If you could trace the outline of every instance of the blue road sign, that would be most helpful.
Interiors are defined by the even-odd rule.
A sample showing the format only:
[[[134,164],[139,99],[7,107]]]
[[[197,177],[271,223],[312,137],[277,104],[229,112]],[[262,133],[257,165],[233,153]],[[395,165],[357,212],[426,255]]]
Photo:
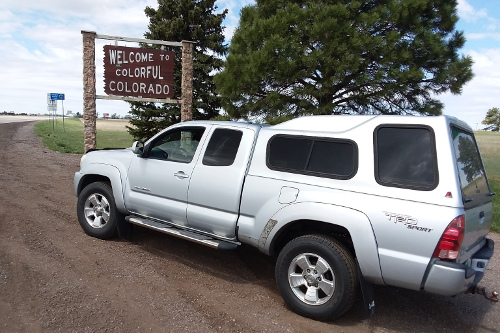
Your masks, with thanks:
[[[65,100],[65,94],[55,93],[50,93],[50,99],[53,100]]]

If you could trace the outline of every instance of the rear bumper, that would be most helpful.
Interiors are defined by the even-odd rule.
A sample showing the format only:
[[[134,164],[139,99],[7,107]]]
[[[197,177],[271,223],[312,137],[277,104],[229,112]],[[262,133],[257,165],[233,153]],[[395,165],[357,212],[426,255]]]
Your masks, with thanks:
[[[440,295],[451,296],[464,292],[470,288],[476,286],[482,278],[485,270],[494,250],[494,241],[487,238],[482,248],[471,257],[471,260],[463,264],[436,259],[429,264],[428,272],[423,284],[423,289],[427,292]]]

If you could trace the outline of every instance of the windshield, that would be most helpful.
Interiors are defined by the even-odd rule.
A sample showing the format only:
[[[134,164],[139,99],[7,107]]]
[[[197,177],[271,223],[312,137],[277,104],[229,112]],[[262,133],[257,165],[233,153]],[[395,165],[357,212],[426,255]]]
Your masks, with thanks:
[[[452,127],[452,136],[455,154],[464,201],[468,201],[473,197],[480,194],[487,194],[490,192],[487,180],[475,139],[472,133],[468,133],[456,128]]]

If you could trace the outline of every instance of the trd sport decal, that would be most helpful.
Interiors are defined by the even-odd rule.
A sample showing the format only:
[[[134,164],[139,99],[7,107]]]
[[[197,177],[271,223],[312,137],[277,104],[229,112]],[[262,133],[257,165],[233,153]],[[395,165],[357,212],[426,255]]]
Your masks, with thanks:
[[[407,215],[405,215],[394,213],[384,211],[383,213],[387,216],[389,221],[396,223],[401,223],[403,224],[409,229],[425,232],[430,232],[434,229],[429,228],[426,228],[418,226],[418,221],[417,219]]]

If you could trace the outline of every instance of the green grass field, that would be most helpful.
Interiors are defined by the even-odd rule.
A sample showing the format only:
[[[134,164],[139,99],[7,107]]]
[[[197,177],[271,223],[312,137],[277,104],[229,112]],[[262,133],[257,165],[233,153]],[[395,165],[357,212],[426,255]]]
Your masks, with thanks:
[[[63,120],[58,118],[55,124],[49,120],[40,122],[35,125],[35,133],[42,138],[43,144],[51,150],[67,153],[84,154],[83,133],[83,124],[78,118],[67,118],[64,122],[64,132],[63,129]],[[131,135],[125,130],[97,130],[97,148],[123,148],[130,147],[134,141]]]
[[[36,134],[41,137],[45,146],[52,150],[67,153],[83,154],[84,150],[83,141],[83,124],[79,119],[73,118],[69,118],[65,120],[65,130],[63,133],[63,128],[62,119],[58,119],[54,127],[52,121],[43,121],[36,124],[35,129]],[[498,193],[493,199],[493,220],[492,231],[500,232],[500,133],[477,131],[475,134],[483,159],[492,191]],[[124,128],[121,130],[97,130],[97,148],[123,148],[130,147],[134,141],[132,137]]]
[[[500,133],[496,132],[491,132],[479,131],[475,133],[476,138],[483,160],[492,192],[496,192],[498,194],[493,197],[493,224],[491,230],[496,232],[500,232]]]

